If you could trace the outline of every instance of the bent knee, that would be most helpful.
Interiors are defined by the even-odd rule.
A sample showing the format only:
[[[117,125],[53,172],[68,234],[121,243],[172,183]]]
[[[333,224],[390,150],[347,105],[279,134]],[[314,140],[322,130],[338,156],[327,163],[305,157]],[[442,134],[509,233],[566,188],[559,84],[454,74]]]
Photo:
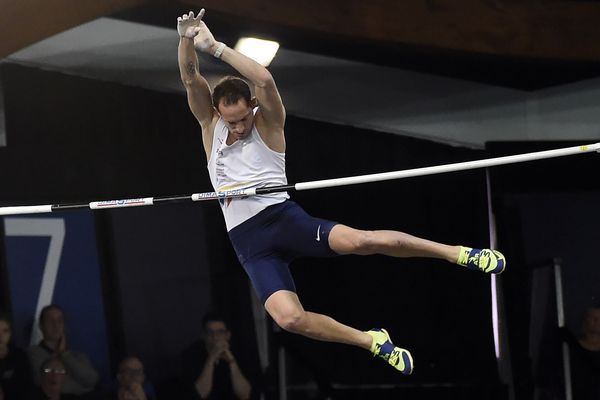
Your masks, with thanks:
[[[303,318],[304,316],[304,311],[298,310],[294,310],[292,311],[284,312],[279,314],[274,317],[274,319],[278,326],[287,331],[295,333],[301,331]]]
[[[282,290],[274,293],[269,297],[265,303],[265,308],[278,326],[287,331],[298,333],[301,331],[306,319],[306,313],[298,299],[296,294],[288,291]]]

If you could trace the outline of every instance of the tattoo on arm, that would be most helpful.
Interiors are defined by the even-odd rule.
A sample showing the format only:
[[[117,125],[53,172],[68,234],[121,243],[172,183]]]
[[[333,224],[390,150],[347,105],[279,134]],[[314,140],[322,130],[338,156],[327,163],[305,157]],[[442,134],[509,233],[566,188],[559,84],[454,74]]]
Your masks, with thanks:
[[[187,65],[187,71],[189,75],[194,75],[196,71],[195,63],[193,61],[189,61]]]

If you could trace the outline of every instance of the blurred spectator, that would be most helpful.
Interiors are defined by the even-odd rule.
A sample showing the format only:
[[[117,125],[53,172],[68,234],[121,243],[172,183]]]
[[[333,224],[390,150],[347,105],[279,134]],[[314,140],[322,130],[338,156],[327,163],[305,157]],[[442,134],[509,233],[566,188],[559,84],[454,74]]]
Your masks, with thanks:
[[[120,362],[117,377],[117,386],[114,390],[110,398],[120,400],[152,400],[156,398],[153,386],[146,380],[143,363],[136,357],[127,357]]]
[[[203,339],[196,342],[183,353],[183,362],[184,374],[188,377],[187,383],[190,394],[188,398],[197,399],[217,399],[221,400],[236,399],[249,399],[253,388],[239,366],[230,346],[231,334],[224,319],[216,313],[208,313],[203,319],[202,323],[204,334]]]
[[[56,355],[48,358],[41,363],[37,376],[41,386],[35,388],[30,398],[32,400],[67,400],[78,399],[77,396],[67,394],[63,394],[63,390],[68,374],[64,363],[60,356]]]
[[[28,352],[30,361],[34,372],[34,379],[36,384],[41,384],[40,377],[36,372],[39,371],[43,362],[50,357],[60,355],[60,359],[67,373],[64,377],[64,383],[61,385],[63,394],[81,395],[86,394],[92,394],[99,379],[98,373],[95,369],[88,358],[84,353],[73,351],[68,348],[65,330],[65,318],[63,309],[57,305],[48,305],[42,309],[39,320],[39,324],[43,337],[42,341],[38,344],[30,347]]]
[[[24,351],[14,346],[12,340],[12,325],[11,320],[7,314],[0,312],[0,400],[17,400],[26,398],[32,387],[31,370],[26,354]]]
[[[571,366],[572,388],[573,400],[577,400],[600,399],[600,304],[588,308],[585,312],[582,323],[582,335],[576,339],[571,335],[568,338],[571,351]]]

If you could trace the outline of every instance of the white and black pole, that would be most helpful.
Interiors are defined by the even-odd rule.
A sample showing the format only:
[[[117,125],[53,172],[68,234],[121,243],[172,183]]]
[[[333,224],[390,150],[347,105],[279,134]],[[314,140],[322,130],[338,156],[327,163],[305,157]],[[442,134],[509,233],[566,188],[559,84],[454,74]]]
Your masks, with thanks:
[[[191,201],[203,201],[232,198],[236,198],[294,190],[298,191],[368,183],[452,172],[503,165],[595,152],[600,152],[600,143],[507,156],[449,164],[404,170],[347,177],[304,182],[288,185],[231,190],[219,192],[208,192],[185,195],[162,196],[116,200],[97,201],[86,203],[16,206],[0,207],[0,216],[9,215],[45,213],[78,209],[89,209],[93,210],[130,207],[149,206],[158,204]]]

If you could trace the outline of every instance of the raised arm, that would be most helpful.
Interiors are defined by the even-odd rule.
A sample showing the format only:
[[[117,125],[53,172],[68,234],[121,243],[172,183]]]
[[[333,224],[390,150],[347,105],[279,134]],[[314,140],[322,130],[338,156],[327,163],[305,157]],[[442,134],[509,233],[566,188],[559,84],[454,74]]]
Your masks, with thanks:
[[[254,85],[254,91],[258,101],[259,108],[256,123],[262,137],[273,150],[280,151],[285,151],[284,129],[285,119],[285,108],[272,75],[265,67],[248,57],[228,47],[224,43],[216,41],[204,23],[199,32],[194,38],[194,44],[197,49],[221,59],[235,69]]]
[[[210,154],[212,143],[212,132],[217,116],[212,104],[210,88],[205,78],[199,73],[199,61],[194,46],[194,38],[205,24],[201,19],[204,14],[203,8],[195,18],[193,11],[178,18],[177,27],[180,38],[178,49],[178,61],[181,79],[185,87],[189,106],[192,112],[202,127],[203,143],[208,160]]]

